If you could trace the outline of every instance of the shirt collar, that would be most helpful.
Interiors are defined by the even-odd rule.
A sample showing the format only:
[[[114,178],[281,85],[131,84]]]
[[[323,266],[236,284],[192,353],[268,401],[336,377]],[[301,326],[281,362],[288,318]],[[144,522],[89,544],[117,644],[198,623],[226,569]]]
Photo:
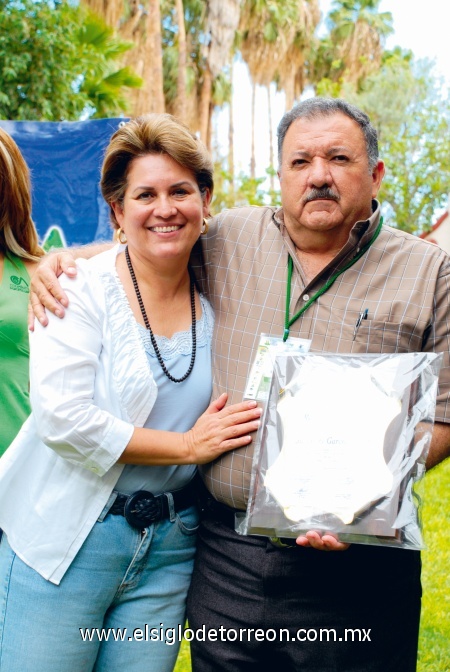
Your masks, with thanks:
[[[379,202],[374,198],[372,201],[372,214],[369,219],[357,221],[351,230],[348,241],[341,252],[349,251],[349,248],[361,247],[368,242],[373,235],[379,223],[381,215]],[[290,238],[284,223],[284,217],[283,208],[279,207],[274,213],[273,219],[285,239]]]
[[[359,253],[362,247],[368,243],[373,236],[380,221],[381,214],[379,202],[374,199],[372,201],[372,214],[367,220],[363,220],[356,222],[351,231],[347,242],[330,263],[308,284],[308,288],[312,288],[323,281],[326,277],[340,269]],[[285,245],[294,262],[294,266],[302,274],[301,268],[297,259],[295,244],[290,237],[285,226],[282,207],[273,214],[274,223],[279,229]]]

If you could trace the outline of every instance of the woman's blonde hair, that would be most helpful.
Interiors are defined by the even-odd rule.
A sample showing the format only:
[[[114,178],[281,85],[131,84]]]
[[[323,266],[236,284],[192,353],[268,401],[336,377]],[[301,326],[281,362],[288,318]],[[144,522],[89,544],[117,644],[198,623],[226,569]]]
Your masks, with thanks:
[[[110,217],[114,228],[120,228],[110,204],[123,202],[126,189],[129,170],[134,159],[150,154],[166,154],[182,166],[192,171],[195,177],[201,193],[205,194],[208,189],[212,196],[213,188],[213,164],[210,156],[202,142],[183,124],[168,114],[148,114],[136,118],[122,124],[112,137],[106,150],[101,173],[101,188],[104,199],[110,207]]]
[[[9,251],[21,258],[34,261],[38,260],[44,253],[38,243],[38,238],[35,226],[31,216],[31,187],[28,167],[16,143],[4,130],[0,127],[0,252],[5,254]]]

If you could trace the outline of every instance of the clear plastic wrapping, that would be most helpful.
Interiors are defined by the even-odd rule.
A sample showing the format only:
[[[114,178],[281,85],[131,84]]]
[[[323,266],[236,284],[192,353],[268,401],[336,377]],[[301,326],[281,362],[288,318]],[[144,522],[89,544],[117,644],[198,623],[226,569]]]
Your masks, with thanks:
[[[282,352],[276,355],[261,427],[256,437],[250,497],[246,515],[236,524],[238,533],[294,538],[311,529],[334,533],[343,541],[419,549],[424,547],[420,521],[419,499],[414,486],[423,475],[433,427],[438,378],[442,355],[431,353],[414,353],[379,355],[349,355]]]

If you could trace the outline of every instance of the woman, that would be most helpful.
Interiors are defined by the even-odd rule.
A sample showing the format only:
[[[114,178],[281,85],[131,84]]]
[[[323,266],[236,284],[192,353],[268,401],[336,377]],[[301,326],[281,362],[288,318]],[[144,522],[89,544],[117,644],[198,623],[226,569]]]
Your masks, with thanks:
[[[188,264],[191,250],[205,227],[213,188],[211,159],[194,135],[168,115],[150,115],[125,123],[112,137],[102,166],[101,188],[121,245],[88,261],[79,262],[77,278],[64,283],[72,305],[65,321],[52,316],[46,330],[38,324],[31,338],[31,373],[32,415],[0,463],[0,524],[6,532],[0,548],[0,599],[3,629],[0,668],[19,672],[115,672],[163,672],[173,669],[178,647],[171,629],[184,624],[185,599],[193,562],[197,519],[194,465],[210,461],[225,451],[249,443],[260,413],[249,401],[225,409],[226,394],[207,407],[211,393],[210,344],[213,317],[206,301],[197,291]]]
[[[38,243],[37,235],[31,215],[30,181],[28,168],[15,141],[0,127],[0,354],[0,414],[1,418],[0,441],[0,456],[5,452],[30,412],[29,397],[29,344],[27,324],[27,313],[30,277],[40,257],[44,254]]]

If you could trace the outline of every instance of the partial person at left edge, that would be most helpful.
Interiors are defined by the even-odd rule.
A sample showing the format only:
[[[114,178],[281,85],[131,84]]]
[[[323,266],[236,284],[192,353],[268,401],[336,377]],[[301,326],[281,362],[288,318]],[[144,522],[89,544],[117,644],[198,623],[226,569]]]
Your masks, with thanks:
[[[31,214],[31,187],[28,167],[16,143],[4,130],[0,127],[0,418],[0,456],[4,453],[30,413],[29,390],[29,341],[27,323],[27,313],[30,279],[40,258],[45,254],[38,243],[38,237]]]

